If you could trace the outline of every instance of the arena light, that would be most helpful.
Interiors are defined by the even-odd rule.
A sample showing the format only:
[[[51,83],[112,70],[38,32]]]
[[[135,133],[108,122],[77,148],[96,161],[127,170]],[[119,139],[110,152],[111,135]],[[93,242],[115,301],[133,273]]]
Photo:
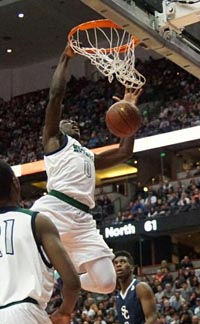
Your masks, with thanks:
[[[38,188],[42,189],[46,189],[46,181],[40,181],[38,182],[33,182],[32,185]],[[47,194],[45,192],[44,191],[43,195]]]
[[[138,152],[150,150],[162,147],[162,148],[171,145],[177,145],[181,143],[187,142],[200,139],[199,138],[200,130],[200,126],[194,126],[196,127],[192,127],[184,129],[174,131],[152,136],[137,139],[135,142],[134,149],[134,153]]]
[[[24,18],[24,13],[20,12],[22,13],[18,13],[17,16],[17,17],[21,19]]]
[[[132,175],[137,173],[137,168],[130,166],[126,164],[120,164],[113,167],[103,170],[97,171],[96,174],[97,178],[100,180],[108,179],[113,178],[124,176]]]
[[[196,126],[185,129],[183,129],[156,135],[140,138],[135,140],[135,142],[133,152],[136,153],[144,151],[146,151],[158,148],[163,148],[170,145],[177,145],[181,143],[187,142],[195,140],[199,140],[200,128],[200,126]],[[106,146],[94,149],[92,150],[97,154],[103,152],[109,149],[113,149],[118,147],[118,144],[114,144],[112,145]]]

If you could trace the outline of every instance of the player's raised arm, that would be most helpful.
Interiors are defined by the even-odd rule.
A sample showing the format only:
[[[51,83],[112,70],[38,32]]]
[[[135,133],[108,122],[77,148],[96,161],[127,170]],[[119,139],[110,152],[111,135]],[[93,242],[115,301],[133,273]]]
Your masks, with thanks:
[[[53,266],[58,272],[63,282],[63,302],[57,311],[51,315],[51,319],[53,323],[68,323],[70,319],[70,315],[74,309],[78,296],[80,289],[80,281],[76,271],[66,251],[62,245],[59,236],[58,232],[54,224],[45,216],[39,213],[36,218],[36,236],[37,241],[43,248],[48,258]]]
[[[48,148],[50,140],[58,135],[59,131],[59,123],[61,118],[62,108],[62,102],[64,97],[66,85],[67,72],[67,68],[69,60],[75,55],[72,50],[68,45],[63,53],[62,53],[52,79],[49,94],[49,100],[46,111],[45,118],[45,122],[43,132],[43,142],[44,150],[48,152]],[[57,149],[54,146],[53,149]],[[51,151],[52,147],[50,150]]]
[[[121,138],[120,143],[118,148],[114,149],[108,150],[97,155],[96,153],[95,158],[95,166],[96,170],[100,169],[104,169],[110,167],[119,163],[125,162],[127,160],[132,156],[135,138],[133,134],[132,136],[125,138]],[[136,104],[140,95],[142,91],[142,89],[137,90],[135,91],[131,91],[131,89],[125,89],[125,92],[123,100],[127,101],[134,105]],[[113,97],[114,100],[119,101],[121,99],[117,97]]]

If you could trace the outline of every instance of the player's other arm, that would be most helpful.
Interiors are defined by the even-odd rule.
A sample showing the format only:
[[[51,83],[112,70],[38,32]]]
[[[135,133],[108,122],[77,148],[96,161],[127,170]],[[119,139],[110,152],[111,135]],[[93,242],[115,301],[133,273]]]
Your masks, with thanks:
[[[62,102],[64,97],[66,85],[67,75],[67,68],[69,60],[75,55],[70,47],[68,46],[63,53],[62,53],[52,79],[50,87],[49,96],[49,101],[47,107],[45,116],[45,120],[43,132],[43,146],[45,147],[48,143],[49,139],[56,136],[59,132],[59,123],[61,118],[62,108]]]
[[[69,322],[70,316],[76,304],[78,297],[80,289],[80,281],[76,271],[69,257],[62,244],[57,230],[54,224],[45,216],[39,213],[36,218],[36,231],[37,239],[38,243],[42,245],[46,254],[54,268],[57,270],[63,282],[63,291],[62,289],[63,297],[63,302],[57,311],[51,315],[51,319],[53,323],[59,323],[59,320],[65,319],[66,323]]]
[[[96,170],[104,169],[110,167],[111,167],[119,163],[125,162],[127,160],[132,156],[134,143],[134,135],[130,137],[121,139],[120,142],[119,147],[115,149],[108,150],[99,154],[95,154],[95,166]]]
[[[156,304],[154,295],[152,290],[150,286],[147,284],[143,282],[141,282],[136,286],[136,290],[137,296],[139,299],[141,303],[142,307],[145,317],[145,324],[152,324],[156,323],[157,319]]]
[[[134,140],[135,140],[134,136],[132,136],[127,138],[123,138],[120,140],[120,144],[118,148],[109,150],[97,155],[95,155],[95,166],[96,170],[103,169],[114,166],[115,165],[126,161],[132,156],[134,144]],[[142,89],[137,90],[133,92],[132,89],[125,89],[124,97],[123,100],[125,100],[135,105],[137,102],[142,91]],[[113,97],[114,100],[119,101],[121,99],[117,97]]]

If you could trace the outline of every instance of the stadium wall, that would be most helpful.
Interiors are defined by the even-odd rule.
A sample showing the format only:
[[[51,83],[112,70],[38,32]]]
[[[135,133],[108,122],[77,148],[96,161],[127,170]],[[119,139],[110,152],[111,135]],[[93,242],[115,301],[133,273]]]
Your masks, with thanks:
[[[0,97],[7,101],[11,98],[15,96],[34,91],[47,88],[49,87],[52,75],[56,67],[59,58],[56,58],[51,60],[45,61],[41,63],[20,67],[13,69],[9,69],[1,70],[0,75]],[[77,57],[76,59],[70,62],[68,72],[68,80],[72,74],[76,77],[79,78],[86,75],[85,66],[86,68],[85,61],[82,57]]]

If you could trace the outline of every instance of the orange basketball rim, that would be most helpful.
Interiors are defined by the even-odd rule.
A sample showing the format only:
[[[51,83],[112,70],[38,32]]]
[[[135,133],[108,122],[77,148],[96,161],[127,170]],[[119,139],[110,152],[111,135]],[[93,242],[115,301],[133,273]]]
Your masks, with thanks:
[[[107,28],[119,30],[122,30],[122,27],[112,21],[108,19],[101,19],[99,20],[95,20],[83,23],[79,25],[78,25],[72,29],[71,30],[68,35],[68,41],[70,46],[73,47],[74,43],[74,35],[79,31],[87,31],[92,29],[103,28]],[[123,53],[127,51],[128,47],[128,43],[122,45],[108,48],[104,48],[105,53],[115,52],[116,51],[120,53]],[[93,47],[82,47],[88,54],[92,54],[96,52],[97,48]],[[132,46],[136,46],[138,45],[140,41],[136,36],[132,35],[131,34],[132,42]]]

